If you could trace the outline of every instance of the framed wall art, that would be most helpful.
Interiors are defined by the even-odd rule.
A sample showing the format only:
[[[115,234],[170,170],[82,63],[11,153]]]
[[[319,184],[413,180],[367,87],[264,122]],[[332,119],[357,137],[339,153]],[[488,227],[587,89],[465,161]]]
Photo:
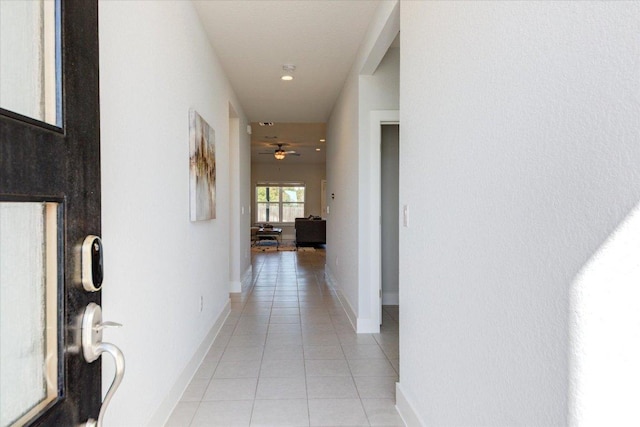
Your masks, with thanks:
[[[193,108],[189,110],[190,177],[190,221],[202,221],[216,218],[216,168],[215,145],[215,131]]]

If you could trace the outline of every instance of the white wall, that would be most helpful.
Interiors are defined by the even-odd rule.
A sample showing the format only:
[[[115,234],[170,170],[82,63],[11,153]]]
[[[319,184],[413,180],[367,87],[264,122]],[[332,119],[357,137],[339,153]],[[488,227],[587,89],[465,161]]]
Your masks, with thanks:
[[[240,132],[238,154],[230,157],[229,138],[229,104],[238,113],[240,130],[248,125],[204,32],[191,2],[106,1],[99,4],[101,91],[103,232],[106,271],[103,291],[104,319],[124,323],[123,329],[105,331],[105,339],[122,347],[128,370],[105,418],[105,426],[138,426],[162,423],[181,393],[202,351],[215,332],[214,323],[224,316],[228,301],[230,270],[229,251],[231,239],[241,238],[230,233],[230,171],[243,165],[229,163],[233,156],[236,162],[246,161],[249,139]],[[194,223],[189,222],[188,111],[192,106],[215,129],[217,166],[217,220]],[[248,161],[245,174],[236,173],[239,187],[248,183]],[[110,381],[109,363],[105,363],[105,388]],[[247,203],[248,194],[242,194],[238,202]],[[205,305],[200,312],[201,296]]]
[[[358,190],[358,147],[357,143],[358,133],[358,88],[357,79],[348,78],[333,109],[327,124],[327,190],[327,240],[326,263],[327,272],[336,282],[334,283],[350,307],[350,316],[355,318],[358,308],[358,228],[356,224],[359,213],[357,198]]]
[[[408,419],[428,425],[561,425],[568,423],[570,354],[569,294],[577,272],[640,199],[640,56],[638,52],[640,4],[613,2],[402,2],[401,81],[400,203],[410,205],[410,224],[400,232],[400,405]]]
[[[640,413],[637,406],[637,389],[640,382],[640,276],[640,263],[637,258],[640,251],[640,205],[636,205],[632,211],[585,265],[571,286],[570,309],[571,354],[570,363],[570,403],[569,424],[573,426],[600,426],[604,425],[627,426],[640,425]]]
[[[385,55],[389,46],[397,34],[397,29],[385,35],[385,31],[392,27],[398,4],[394,1],[384,1],[378,8],[340,95],[334,106],[327,125],[327,181],[329,197],[327,201],[330,210],[327,228],[327,269],[334,284],[338,289],[352,321],[359,332],[375,332],[379,327],[379,313],[378,284],[372,279],[373,269],[380,270],[379,254],[372,253],[372,239],[379,239],[379,208],[372,210],[372,198],[379,197],[379,175],[377,185],[371,185],[374,158],[370,141],[369,117],[372,110],[397,110],[399,105],[398,63],[399,55],[398,49],[392,49]],[[378,66],[373,75],[360,75],[363,68],[375,54],[379,54]],[[376,302],[370,296],[371,287],[375,286]],[[380,147],[374,147],[377,151],[379,160]],[[380,53],[380,47],[386,44],[384,50]]]
[[[256,213],[255,204],[255,185],[259,182],[269,181],[274,182],[301,182],[305,184],[305,216],[313,215],[322,216],[321,205],[321,181],[326,179],[326,164],[281,164],[275,165],[267,163],[251,163],[251,180],[252,222],[256,222],[255,217]],[[295,226],[283,227],[283,239],[289,239],[291,240],[295,238]]]
[[[230,210],[231,228],[230,249],[230,292],[241,292],[244,279],[245,285],[251,273],[250,240],[251,209],[250,172],[249,166],[251,162],[250,137],[246,131],[246,127],[231,104],[229,110],[230,178]]]
[[[373,138],[370,124],[372,111],[399,110],[399,74],[400,48],[390,48],[384,56],[373,75],[359,75],[359,203],[362,208],[359,220],[359,291],[358,332],[378,333],[380,322],[380,300],[378,292],[381,280],[381,261],[380,232],[381,202],[380,198],[381,180],[381,147],[378,138]],[[396,34],[389,37],[389,42],[394,41]],[[381,133],[379,127],[375,133]]]

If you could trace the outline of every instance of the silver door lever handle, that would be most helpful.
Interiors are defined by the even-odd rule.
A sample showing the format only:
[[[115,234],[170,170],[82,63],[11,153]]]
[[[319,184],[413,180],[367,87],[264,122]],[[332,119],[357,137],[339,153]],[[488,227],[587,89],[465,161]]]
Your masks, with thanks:
[[[101,330],[107,327],[122,327],[122,324],[110,321],[106,321],[98,324],[93,327],[93,331],[94,329],[96,331]]]
[[[113,322],[102,322],[102,315],[100,306],[94,303],[90,303],[85,310],[82,323],[82,347],[85,360],[90,363],[98,359],[102,353],[108,353],[114,358],[115,366],[115,377],[105,397],[100,409],[99,415],[97,421],[91,418],[82,426],[87,427],[101,427],[104,415],[111,399],[122,381],[125,370],[125,363],[122,351],[114,344],[102,342],[102,331],[105,327],[116,326],[118,327],[123,325]]]

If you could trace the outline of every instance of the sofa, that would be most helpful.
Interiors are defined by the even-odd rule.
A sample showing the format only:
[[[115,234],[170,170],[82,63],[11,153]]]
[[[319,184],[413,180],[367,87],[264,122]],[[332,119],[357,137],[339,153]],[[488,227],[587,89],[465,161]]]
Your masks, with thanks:
[[[322,244],[326,244],[326,220],[321,219],[301,218],[295,218],[295,226],[296,246],[317,245]]]

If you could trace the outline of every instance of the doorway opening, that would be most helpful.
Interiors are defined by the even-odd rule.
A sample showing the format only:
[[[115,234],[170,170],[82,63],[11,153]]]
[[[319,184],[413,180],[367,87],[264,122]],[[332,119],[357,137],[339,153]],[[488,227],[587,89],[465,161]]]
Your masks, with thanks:
[[[399,135],[399,110],[375,110],[370,112],[370,149],[371,159],[370,183],[368,190],[370,195],[371,219],[376,221],[378,225],[372,225],[372,230],[377,237],[370,240],[370,269],[371,285],[368,291],[368,297],[371,305],[373,317],[370,327],[372,331],[379,332],[383,317],[383,291],[382,266],[385,261],[385,254],[383,254],[383,242],[382,235],[385,231],[382,226],[383,204],[382,196],[383,190],[382,177],[383,164],[383,148],[382,143],[383,131],[386,126],[391,126],[388,132],[393,135],[395,126],[395,134]],[[397,228],[399,233],[399,223],[397,218],[399,211],[398,196],[395,196],[396,202],[392,202],[391,209],[395,210],[395,226],[391,224],[390,229]],[[387,294],[386,301],[399,298],[399,283],[396,277],[396,294]],[[395,178],[395,188],[394,192],[399,193],[398,178]],[[393,213],[390,214],[388,223],[393,222]],[[399,143],[395,142],[396,150],[399,154]],[[397,260],[398,247],[395,248],[395,259]],[[385,274],[389,270],[385,266]],[[393,146],[394,142],[389,144]]]
[[[384,328],[385,323],[397,323],[399,310],[399,124],[382,124],[381,128],[380,159],[380,237],[381,249],[380,253],[381,277],[380,283],[382,309],[380,323]]]

